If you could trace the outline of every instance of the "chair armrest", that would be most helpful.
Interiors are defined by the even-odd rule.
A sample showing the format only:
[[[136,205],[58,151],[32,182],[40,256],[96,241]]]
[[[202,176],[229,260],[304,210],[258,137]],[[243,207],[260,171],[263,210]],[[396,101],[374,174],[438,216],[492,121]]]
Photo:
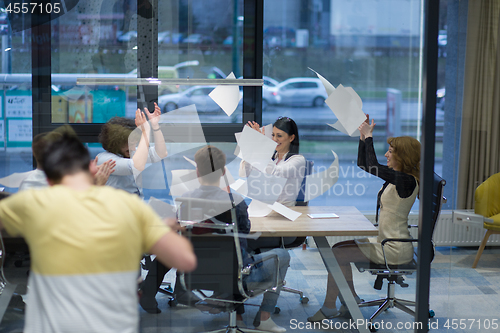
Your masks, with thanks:
[[[384,258],[384,262],[386,267],[389,272],[393,272],[394,271],[390,268],[388,263],[386,257],[384,246],[387,242],[400,242],[405,243],[409,242],[413,243],[414,242],[418,242],[418,239],[410,238],[388,238],[386,239],[385,239],[381,242],[382,250]]]
[[[271,289],[275,290],[279,285],[279,259],[277,254],[268,254],[267,256],[254,261],[248,264],[240,270],[242,276],[238,279],[239,281],[238,286],[240,290],[239,290],[242,296],[249,298],[253,296],[248,295],[247,290],[243,286],[242,282],[245,275],[250,275],[251,271],[254,267],[258,267],[262,265],[265,261],[272,260],[274,261],[275,273],[276,278],[270,287],[265,290]]]
[[[386,238],[388,239],[384,239],[381,243],[382,247],[388,242],[418,242],[418,239],[408,238]]]
[[[452,213],[452,222],[455,224],[482,227],[484,222],[493,222],[493,220],[485,217],[484,216],[479,214],[475,214],[474,212],[470,211],[463,210],[463,211],[458,210],[454,210]]]

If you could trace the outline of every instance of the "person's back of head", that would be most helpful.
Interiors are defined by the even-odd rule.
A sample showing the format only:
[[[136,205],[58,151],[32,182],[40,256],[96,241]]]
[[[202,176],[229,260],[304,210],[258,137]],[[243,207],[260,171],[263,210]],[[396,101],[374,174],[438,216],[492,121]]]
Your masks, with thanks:
[[[199,177],[201,177],[203,182],[212,184],[218,182],[220,178],[223,175],[226,162],[226,157],[224,153],[219,149],[215,146],[207,145],[197,151],[194,157],[197,167]]]
[[[41,166],[41,157],[46,148],[49,143],[56,140],[61,137],[61,133],[54,131],[50,132],[46,132],[37,134],[33,139],[32,144],[32,149],[33,155],[36,161],[37,167],[38,169],[42,169]]]
[[[102,145],[105,150],[111,153],[118,155],[122,155],[122,149],[126,146],[128,146],[128,141],[130,135],[136,127],[134,120],[126,118],[120,117],[113,117],[104,124],[101,129],[101,133],[99,135],[99,141]]]
[[[40,162],[48,180],[54,184],[59,184],[64,176],[71,175],[81,172],[86,172],[90,173],[89,166],[91,159],[87,149],[72,131],[68,130],[63,130],[60,136],[56,139],[48,142],[41,156]]]

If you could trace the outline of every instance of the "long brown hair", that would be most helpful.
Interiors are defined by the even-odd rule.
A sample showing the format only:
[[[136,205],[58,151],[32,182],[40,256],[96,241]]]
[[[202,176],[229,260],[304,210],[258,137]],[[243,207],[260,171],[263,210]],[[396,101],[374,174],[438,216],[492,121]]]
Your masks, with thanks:
[[[399,165],[401,169],[400,171],[414,176],[419,183],[420,167],[420,157],[421,145],[419,141],[412,137],[408,136],[402,136],[398,137],[388,137],[387,142],[393,149],[393,157]]]

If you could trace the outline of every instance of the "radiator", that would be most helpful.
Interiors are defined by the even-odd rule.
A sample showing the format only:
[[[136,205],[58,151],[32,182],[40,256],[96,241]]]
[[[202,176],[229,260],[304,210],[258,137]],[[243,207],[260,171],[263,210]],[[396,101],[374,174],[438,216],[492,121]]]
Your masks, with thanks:
[[[436,246],[479,246],[486,231],[482,227],[459,225],[452,223],[452,210],[443,210],[440,215],[434,231],[433,240]],[[327,239],[331,245],[332,245],[340,241],[349,240],[355,238],[361,238],[363,237],[342,236],[328,236]],[[500,235],[491,235],[486,246],[500,246]],[[411,225],[418,225],[418,212],[410,213],[408,223]],[[414,238],[418,238],[418,228],[411,228],[410,233]],[[365,215],[369,221],[375,224],[375,215]],[[315,247],[312,237],[308,237],[308,243],[311,247]]]

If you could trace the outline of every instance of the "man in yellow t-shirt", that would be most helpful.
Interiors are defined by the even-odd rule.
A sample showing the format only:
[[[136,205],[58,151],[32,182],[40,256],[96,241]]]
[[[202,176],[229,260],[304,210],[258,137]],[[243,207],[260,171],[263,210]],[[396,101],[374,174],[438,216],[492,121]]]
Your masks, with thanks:
[[[87,149],[76,137],[64,133],[61,138],[48,145],[42,155],[41,164],[51,187],[39,190],[27,190],[0,201],[0,224],[13,236],[22,235],[30,247],[31,259],[31,272],[28,283],[29,289],[24,333],[63,332],[79,333],[94,332],[133,333],[138,332],[137,285],[137,267],[143,253],[154,253],[165,265],[189,272],[196,267],[196,259],[190,242],[170,229],[176,222],[171,220],[168,226],[144,203],[137,196],[108,187],[93,186],[91,173],[89,169],[90,159]]]

